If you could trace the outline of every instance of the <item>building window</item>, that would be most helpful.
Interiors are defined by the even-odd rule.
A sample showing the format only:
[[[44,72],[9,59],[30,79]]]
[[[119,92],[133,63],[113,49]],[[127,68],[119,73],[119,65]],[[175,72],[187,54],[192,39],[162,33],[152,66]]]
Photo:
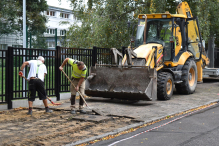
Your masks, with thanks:
[[[46,32],[44,33],[49,34],[55,34],[55,29],[46,29]]]
[[[6,44],[0,44],[0,50],[7,50],[8,45]]]
[[[54,48],[55,46],[55,42],[48,42],[48,47],[50,48]]]
[[[8,45],[6,44],[0,44],[0,50],[7,50]],[[0,51],[0,57],[6,57],[6,52],[4,52]],[[0,61],[0,65],[2,62],[3,61]]]
[[[55,16],[55,12],[53,11],[47,11],[47,15],[50,16]]]
[[[60,36],[64,36],[66,31],[64,30],[60,30]]]
[[[67,18],[68,19],[69,18],[69,14],[61,13],[60,12],[60,17],[63,18]]]
[[[65,14],[65,18],[69,18],[69,14]]]
[[[23,45],[12,45],[12,47],[19,48],[23,48]]]
[[[55,30],[54,29],[50,29],[50,34],[55,34]]]
[[[64,13],[60,13],[60,17],[63,18],[64,18]]]

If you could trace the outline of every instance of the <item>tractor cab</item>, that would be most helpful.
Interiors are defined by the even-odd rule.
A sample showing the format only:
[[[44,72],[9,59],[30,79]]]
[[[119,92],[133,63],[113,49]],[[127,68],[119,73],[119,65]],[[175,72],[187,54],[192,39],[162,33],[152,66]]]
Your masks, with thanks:
[[[150,43],[161,44],[163,47],[164,61],[170,61],[177,62],[182,53],[188,50],[190,52],[194,55],[197,60],[201,57],[198,44],[201,42],[197,23],[196,18],[192,18],[186,19],[186,16],[181,14],[169,14],[163,13],[165,14],[155,14],[139,15],[138,18],[139,18],[138,23],[137,32],[135,42],[135,48],[137,48],[142,45],[145,44],[152,44]],[[144,33],[146,30],[146,35]],[[188,30],[192,30],[193,31],[188,31]],[[196,28],[195,30],[192,28]],[[144,37],[146,37],[146,41],[145,39]],[[189,44],[188,46],[187,48],[187,44]],[[147,21],[147,23],[144,22]],[[188,25],[183,25],[186,24]]]

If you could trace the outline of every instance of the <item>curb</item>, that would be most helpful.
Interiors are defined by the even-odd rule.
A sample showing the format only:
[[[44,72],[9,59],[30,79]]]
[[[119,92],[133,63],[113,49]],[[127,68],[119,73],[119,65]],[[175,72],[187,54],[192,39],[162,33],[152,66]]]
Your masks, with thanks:
[[[204,104],[196,105],[198,106],[191,107],[185,110],[176,112],[174,113],[168,114],[168,115],[155,118],[154,118],[150,120],[134,124],[129,125],[121,128],[119,128],[111,132],[106,133],[98,136],[96,136],[82,140],[77,141],[72,143],[70,143],[64,146],[72,146],[81,144],[86,143],[87,143],[94,140],[104,138],[102,137],[106,137],[110,135],[115,135],[121,132],[128,130],[132,128],[136,128],[145,124],[158,120],[165,118],[165,117],[174,115],[180,113],[187,111],[191,109],[197,108],[201,106],[207,105],[211,103],[218,102],[218,100],[212,100],[214,101],[207,102]]]

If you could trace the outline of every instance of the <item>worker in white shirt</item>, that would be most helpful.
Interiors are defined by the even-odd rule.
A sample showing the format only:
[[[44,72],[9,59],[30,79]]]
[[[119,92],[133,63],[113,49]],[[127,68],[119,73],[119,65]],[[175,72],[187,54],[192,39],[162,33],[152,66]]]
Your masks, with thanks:
[[[44,78],[47,73],[47,69],[44,63],[44,58],[41,56],[39,56],[37,60],[32,60],[24,62],[21,67],[19,72],[19,76],[22,77],[23,75],[23,71],[25,67],[26,66],[30,67],[29,74],[28,73],[29,86],[28,100],[29,108],[28,115],[32,115],[33,101],[35,101],[36,95],[36,90],[38,93],[39,98],[41,101],[42,99],[45,106],[45,109],[47,113],[51,113],[53,111],[48,108],[47,98],[46,91],[44,85]]]

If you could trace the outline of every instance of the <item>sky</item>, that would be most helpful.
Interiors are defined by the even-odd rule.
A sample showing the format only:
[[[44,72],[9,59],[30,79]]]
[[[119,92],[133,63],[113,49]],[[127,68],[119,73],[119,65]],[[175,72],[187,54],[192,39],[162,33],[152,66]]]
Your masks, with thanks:
[[[48,5],[51,6],[60,7],[61,8],[70,9],[71,11],[70,2],[67,0],[61,0],[61,4],[58,0],[46,0]]]

